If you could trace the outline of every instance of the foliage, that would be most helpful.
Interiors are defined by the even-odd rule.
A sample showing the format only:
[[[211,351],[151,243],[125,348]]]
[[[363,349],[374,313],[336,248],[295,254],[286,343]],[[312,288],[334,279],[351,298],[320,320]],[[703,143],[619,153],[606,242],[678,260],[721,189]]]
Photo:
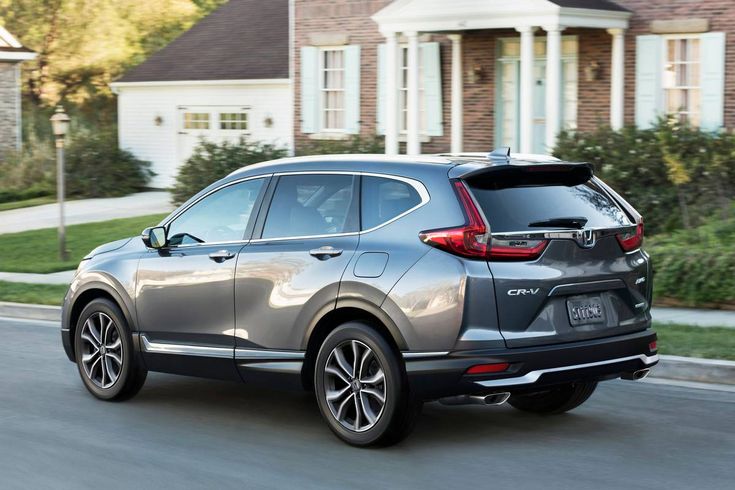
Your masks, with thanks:
[[[102,244],[124,238],[138,236],[145,227],[157,225],[166,215],[164,214],[153,215],[66,226],[66,242],[70,255],[69,261],[59,261],[58,253],[57,228],[50,228],[0,235],[0,271],[9,272],[49,273],[75,269],[83,257],[93,249]]]
[[[35,284],[0,281],[0,301],[5,301],[32,304],[40,304],[57,306],[61,305],[68,286],[64,285]]]
[[[735,239],[735,218],[723,219],[712,219],[700,227],[689,230],[680,230],[670,234],[655,236],[644,247],[651,256],[655,273],[654,280],[654,302],[686,306],[702,306],[735,305],[735,247],[731,246]]]
[[[713,134],[670,121],[661,120],[651,130],[626,127],[618,132],[604,126],[593,132],[561,133],[554,154],[564,160],[585,161],[593,164],[598,175],[629,200],[644,216],[648,233],[655,233],[698,225],[718,210],[725,217],[735,193],[735,135],[731,133]]]
[[[66,170],[68,195],[87,198],[121,196],[144,190],[150,179],[154,174],[150,169],[150,162],[138,159],[129,152],[118,147],[116,132],[103,130],[98,132],[84,132],[75,136],[68,146],[66,161]]]
[[[666,324],[654,324],[658,339],[658,349],[661,354],[703,358],[735,360],[735,333],[732,328],[722,327],[709,327],[705,328],[697,326]]]
[[[380,154],[384,153],[384,138],[379,136],[365,137],[354,135],[344,140],[314,140],[304,145],[301,145],[297,152],[297,155],[345,154]]]
[[[226,142],[219,144],[202,140],[195,149],[192,155],[182,166],[176,178],[176,183],[172,190],[174,202],[180,204],[210,184],[224,177],[233,171],[245,166],[265,161],[286,157],[288,151],[271,144],[252,142],[241,139],[237,143]]]
[[[9,154],[0,157],[0,203],[31,199],[50,195],[54,192],[55,164],[54,154],[52,146],[41,141],[32,134],[21,153]]]

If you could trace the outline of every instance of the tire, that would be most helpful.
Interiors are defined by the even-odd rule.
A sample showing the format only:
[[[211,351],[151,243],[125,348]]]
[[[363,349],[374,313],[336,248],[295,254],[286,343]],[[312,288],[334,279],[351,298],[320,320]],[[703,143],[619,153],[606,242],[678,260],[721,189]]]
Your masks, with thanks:
[[[420,413],[422,404],[411,396],[404,368],[398,354],[381,334],[368,325],[360,322],[348,322],[338,327],[327,336],[318,353],[315,365],[314,383],[317,400],[321,413],[331,430],[341,439],[349,444],[360,447],[380,445],[385,446],[399,442],[411,432]],[[326,394],[342,396],[328,400]],[[357,371],[358,376],[352,376]]]
[[[145,381],[147,372],[134,349],[130,329],[120,308],[111,300],[99,298],[92,301],[84,308],[77,323],[74,336],[76,361],[79,373],[85,386],[91,394],[100,399],[108,401],[121,401],[131,398],[139,392]]]
[[[513,395],[509,398],[508,403],[516,409],[537,414],[557,414],[569,411],[579,406],[587,400],[595,390],[598,382],[584,382],[580,383],[572,383],[552,388],[548,390],[532,393]]]

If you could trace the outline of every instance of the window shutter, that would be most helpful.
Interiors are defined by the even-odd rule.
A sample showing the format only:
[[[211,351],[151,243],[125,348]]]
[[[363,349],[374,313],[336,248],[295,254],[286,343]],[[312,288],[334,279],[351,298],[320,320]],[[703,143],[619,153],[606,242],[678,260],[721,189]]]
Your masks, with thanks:
[[[385,67],[386,44],[378,44],[377,55],[377,97],[376,118],[377,134],[381,135],[385,134],[384,120],[385,88],[386,66]]]
[[[318,109],[319,91],[318,80],[319,82],[319,48],[308,46],[301,48],[301,129],[302,133],[313,133],[317,132],[319,127],[318,118],[319,113]]]
[[[345,116],[345,132],[352,134],[358,134],[360,129],[360,46],[358,45],[345,46],[344,52],[345,74],[344,86],[345,102],[344,118]]]
[[[700,35],[701,68],[701,112],[700,125],[703,130],[712,131],[720,130],[724,123],[724,89],[725,67],[725,32],[713,32]]]
[[[426,134],[429,136],[443,136],[442,94],[441,77],[440,46],[438,42],[428,42],[426,43],[421,43],[421,53],[423,66],[424,88],[424,106],[426,113]]]
[[[640,128],[647,128],[651,126],[657,116],[661,111],[663,106],[662,102],[663,92],[661,81],[663,68],[662,61],[662,41],[659,35],[642,35],[636,37],[636,54],[635,123]]]

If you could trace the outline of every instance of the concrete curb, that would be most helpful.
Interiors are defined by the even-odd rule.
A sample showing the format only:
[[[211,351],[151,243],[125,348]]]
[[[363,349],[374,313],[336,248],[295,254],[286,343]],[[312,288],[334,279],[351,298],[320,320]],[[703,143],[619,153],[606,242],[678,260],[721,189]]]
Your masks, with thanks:
[[[659,363],[652,369],[650,377],[656,379],[662,379],[730,385],[735,385],[735,361],[715,360],[665,355],[661,355]],[[0,302],[0,316],[36,320],[61,322],[61,308],[56,306],[37,305],[6,302]]]
[[[8,302],[0,302],[0,316],[36,320],[61,322],[61,307],[55,306],[28,304]]]

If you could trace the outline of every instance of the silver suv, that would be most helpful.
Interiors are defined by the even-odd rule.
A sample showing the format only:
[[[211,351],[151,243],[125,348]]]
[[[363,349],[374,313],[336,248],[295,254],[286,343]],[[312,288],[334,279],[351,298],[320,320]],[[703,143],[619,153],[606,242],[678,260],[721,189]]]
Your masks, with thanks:
[[[285,159],[246,167],[209,186],[139,238],[129,238],[98,247],[83,260],[64,300],[62,339],[68,358],[76,363],[85,386],[97,398],[122,401],[140,391],[148,370],[314,390],[321,413],[335,435],[357,446],[395,443],[411,431],[423,402],[436,400],[448,404],[509,404],[518,409],[538,413],[560,413],[580,405],[592,394],[598,381],[615,378],[640,379],[657,362],[655,333],[650,329],[651,265],[642,247],[642,218],[626,201],[597,178],[588,164],[561,162],[550,157],[512,156],[505,148],[486,155],[444,155],[429,157],[337,156]]]

